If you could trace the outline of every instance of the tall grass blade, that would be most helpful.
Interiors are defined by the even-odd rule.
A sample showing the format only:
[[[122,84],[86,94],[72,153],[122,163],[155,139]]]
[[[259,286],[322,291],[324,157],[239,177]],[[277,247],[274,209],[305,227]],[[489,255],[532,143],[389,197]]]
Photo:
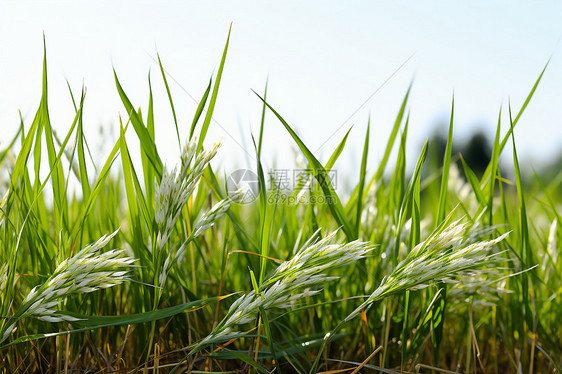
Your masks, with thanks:
[[[158,63],[160,68],[161,73],[166,90],[172,112],[177,137],[178,145],[181,149],[181,144],[182,144],[180,136],[177,118],[175,109],[172,97],[166,76],[166,74],[159,54],[157,54]]]
[[[206,136],[212,117],[217,99],[220,83],[226,58],[229,43],[232,23],[229,28],[227,39],[217,74],[215,80],[215,82],[209,103],[206,115],[204,119],[200,133],[197,149],[201,150],[203,146],[203,142]]]
[[[256,94],[276,116],[297,144],[312,167],[312,172],[321,187],[328,202],[328,206],[335,220],[339,224],[349,240],[354,240],[355,238],[352,228],[346,217],[340,198],[336,193],[329,179],[328,174],[320,162],[316,158],[285,120],[260,96],[256,92]]]

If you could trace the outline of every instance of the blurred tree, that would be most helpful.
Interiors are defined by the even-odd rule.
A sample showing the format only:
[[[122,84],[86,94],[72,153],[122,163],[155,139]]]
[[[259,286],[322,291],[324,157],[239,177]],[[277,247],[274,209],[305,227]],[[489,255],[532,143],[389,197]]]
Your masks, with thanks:
[[[465,161],[479,178],[482,176],[491,159],[492,151],[491,143],[487,135],[479,129],[471,136],[469,140],[461,144],[455,139],[453,139],[452,160],[456,161],[461,172],[462,168],[458,154],[461,153]],[[447,133],[442,131],[436,131],[431,137],[429,142],[430,152],[429,156],[432,162],[432,166],[437,167],[441,167],[443,163],[443,159],[447,140]]]
[[[482,176],[491,159],[492,151],[491,143],[485,134],[479,131],[473,134],[468,143],[463,146],[459,151],[468,165],[469,165],[478,177]]]

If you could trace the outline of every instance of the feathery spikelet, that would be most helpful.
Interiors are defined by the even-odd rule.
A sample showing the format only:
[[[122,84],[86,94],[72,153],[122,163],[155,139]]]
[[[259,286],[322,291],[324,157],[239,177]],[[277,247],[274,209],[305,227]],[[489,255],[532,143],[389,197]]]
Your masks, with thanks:
[[[245,193],[245,189],[241,188],[236,191],[227,197],[216,204],[199,220],[195,224],[193,230],[192,236],[197,237],[204,231],[208,228],[214,225],[216,221],[226,214],[230,207],[234,203],[238,203],[244,200]]]
[[[181,254],[185,250],[187,242],[212,225],[213,221],[224,215],[234,200],[226,200],[219,203],[209,212],[210,216],[198,226],[195,227],[195,232],[179,249],[166,252],[164,248],[171,234],[182,209],[197,186],[204,171],[220,147],[220,143],[214,144],[209,151],[197,151],[197,139],[193,138],[182,151],[182,164],[178,173],[174,168],[171,173],[165,169],[160,185],[156,189],[156,207],[155,218],[158,229],[156,236],[155,249],[151,242],[148,247],[162,252],[165,259],[157,273],[158,276],[154,284],[160,288],[160,294],[166,281],[168,273],[172,264]]]
[[[175,168],[170,172],[165,169],[160,183],[156,188],[155,201],[156,199],[156,208],[155,219],[158,227],[157,244],[160,249],[164,247],[180,214],[183,207],[197,186],[203,172],[217,152],[221,143],[214,144],[210,150],[197,153],[197,142],[194,138],[182,151],[182,164],[178,173]]]
[[[362,309],[392,294],[408,290],[424,288],[430,284],[439,281],[450,282],[455,277],[465,275],[474,275],[473,269],[493,264],[497,259],[498,253],[491,253],[490,249],[504,239],[509,234],[507,233],[489,241],[474,241],[483,232],[475,227],[457,220],[444,228],[437,229],[424,241],[417,245],[395,269],[390,275],[384,277],[379,286],[369,297],[366,301],[346,317],[345,321],[350,320],[359,314]]]
[[[52,316],[55,311],[50,309],[60,303],[62,298],[75,294],[88,293],[120,284],[129,279],[129,270],[124,270],[130,267],[135,260],[127,257],[120,257],[124,250],[112,250],[100,254],[96,253],[102,248],[117,234],[118,230],[111,234],[103,236],[94,243],[90,244],[73,256],[60,263],[44,285],[34,287],[25,298],[22,306],[28,306],[22,316],[36,316],[41,319]]]
[[[496,270],[487,270],[489,271],[464,276],[449,289],[447,291],[447,298],[458,302],[451,302],[450,309],[455,310],[462,306],[466,306],[465,302],[468,302],[471,297],[473,298],[471,305],[473,309],[498,305],[495,301],[499,300],[499,296],[513,292],[506,288],[508,277],[504,277],[501,273]]]
[[[256,319],[260,307],[266,310],[276,308],[288,308],[297,300],[316,294],[321,291],[317,287],[339,277],[332,277],[325,275],[326,271],[338,266],[347,265],[364,257],[373,248],[369,243],[358,241],[342,244],[330,244],[337,232],[335,231],[323,239],[313,242],[319,233],[319,229],[304,245],[292,259],[283,263],[273,273],[263,284],[257,292],[253,291],[242,296],[232,304],[226,316],[213,332],[199,343],[199,347],[216,342],[228,340],[243,335],[242,332],[232,331],[234,326],[248,323]]]
[[[66,297],[76,294],[89,293],[100,289],[107,288],[120,284],[129,279],[129,273],[128,269],[135,260],[127,257],[120,257],[124,250],[113,250],[103,253],[97,253],[101,248],[105,247],[112,238],[117,234],[118,230],[111,234],[103,236],[97,241],[87,246],[73,256],[66,259],[58,265],[54,272],[43,285],[34,287],[27,295],[21,305],[7,323],[9,327],[4,331],[3,340],[10,334],[18,320],[27,317],[34,317],[49,322],[74,321],[78,319],[59,312],[55,309]]]
[[[227,212],[231,205],[242,201],[244,197],[244,189],[239,189],[213,206],[200,220],[195,223],[193,230],[188,240],[183,243],[177,251],[171,251],[167,255],[159,275],[157,286],[162,287],[165,282],[172,263],[181,256],[187,247],[187,243],[200,235],[204,231],[210,227]]]

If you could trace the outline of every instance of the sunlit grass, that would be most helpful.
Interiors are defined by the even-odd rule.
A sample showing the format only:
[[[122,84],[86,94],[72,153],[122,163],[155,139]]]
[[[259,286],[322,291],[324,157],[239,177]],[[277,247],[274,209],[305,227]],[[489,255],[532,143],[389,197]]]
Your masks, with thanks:
[[[0,206],[0,288],[1,292],[0,357],[5,372],[94,370],[207,371],[310,372],[361,368],[366,372],[381,367],[397,371],[441,369],[464,372],[555,372],[562,363],[562,331],[560,327],[562,280],[560,259],[562,190],[560,177],[545,185],[537,176],[523,184],[513,132],[542,77],[542,72],[521,109],[512,115],[512,107],[500,112],[491,160],[481,179],[456,155],[452,155],[454,100],[443,164],[428,162],[429,144],[422,148],[411,176],[406,173],[409,89],[402,102],[380,164],[373,166],[369,151],[370,123],[356,174],[339,171],[355,187],[348,197],[338,195],[328,176],[350,136],[362,136],[348,132],[326,162],[319,160],[263,94],[262,121],[256,147],[257,200],[247,204],[244,190],[226,192],[224,174],[213,172],[212,158],[225,156],[217,145],[206,147],[205,139],[217,99],[228,47],[227,41],[216,77],[211,81],[183,139],[163,67],[161,71],[174,118],[181,156],[174,169],[165,168],[156,145],[158,121],[154,116],[151,88],[147,109],[135,109],[115,74],[117,90],[129,117],[121,124],[119,137],[103,165],[91,166],[82,120],[84,93],[76,101],[76,116],[64,138],[56,139],[48,116],[45,56],[42,100],[32,123],[22,123],[13,141],[0,152],[0,163],[9,176]],[[304,203],[289,203],[280,198],[281,190],[263,171],[261,157],[265,113],[272,113],[271,121],[285,128],[308,163],[314,183],[299,183],[289,194],[308,197]],[[505,148],[511,141],[513,164],[509,170],[498,165]],[[47,178],[40,168],[42,159],[50,166]],[[71,181],[79,186],[79,195],[67,187]],[[509,132],[501,134],[501,123],[509,123]],[[138,154],[141,167],[131,161]],[[51,189],[52,199],[47,198],[45,189]]]

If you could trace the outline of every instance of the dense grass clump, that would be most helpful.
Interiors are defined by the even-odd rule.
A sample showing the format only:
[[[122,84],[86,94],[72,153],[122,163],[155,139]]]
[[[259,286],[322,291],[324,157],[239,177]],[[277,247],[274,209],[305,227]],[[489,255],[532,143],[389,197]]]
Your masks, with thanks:
[[[454,103],[442,164],[427,160],[429,145],[424,145],[412,174],[407,176],[405,144],[408,130],[407,93],[401,105],[381,162],[375,167],[370,160],[367,133],[358,175],[345,175],[355,186],[346,197],[337,195],[329,175],[346,144],[348,132],[326,163],[316,158],[287,122],[264,99],[260,134],[256,142],[256,190],[226,188],[222,173],[215,173],[210,162],[221,154],[219,143],[207,148],[204,143],[216,102],[228,45],[228,41],[217,73],[205,92],[185,140],[181,141],[182,128],[176,128],[182,152],[175,169],[165,168],[155,143],[156,131],[151,88],[146,111],[134,108],[115,74],[116,87],[129,116],[104,164],[92,167],[83,130],[84,92],[77,101],[75,118],[63,140],[56,137],[49,119],[45,58],[42,99],[32,123],[22,123],[12,142],[0,152],[0,162],[7,177],[0,206],[0,361],[4,372],[138,371],[155,372],[372,372],[558,372],[562,363],[562,330],[560,326],[562,281],[561,235],[562,173],[546,184],[536,176],[524,185],[520,172],[513,131],[539,83],[542,72],[521,109],[513,117],[511,107],[499,115],[491,160],[480,178],[460,156],[452,154]],[[260,163],[266,111],[287,130],[306,159],[309,173],[289,191],[267,178]],[[513,149],[513,167],[499,167],[499,160],[509,142]],[[131,153],[140,156],[140,168],[131,161]],[[136,134],[135,145],[125,138],[126,133]],[[509,123],[509,131],[502,135],[500,123]],[[42,159],[49,167],[46,178],[41,169]],[[78,194],[68,188],[70,182],[79,186]],[[389,157],[394,147],[398,158]]]

